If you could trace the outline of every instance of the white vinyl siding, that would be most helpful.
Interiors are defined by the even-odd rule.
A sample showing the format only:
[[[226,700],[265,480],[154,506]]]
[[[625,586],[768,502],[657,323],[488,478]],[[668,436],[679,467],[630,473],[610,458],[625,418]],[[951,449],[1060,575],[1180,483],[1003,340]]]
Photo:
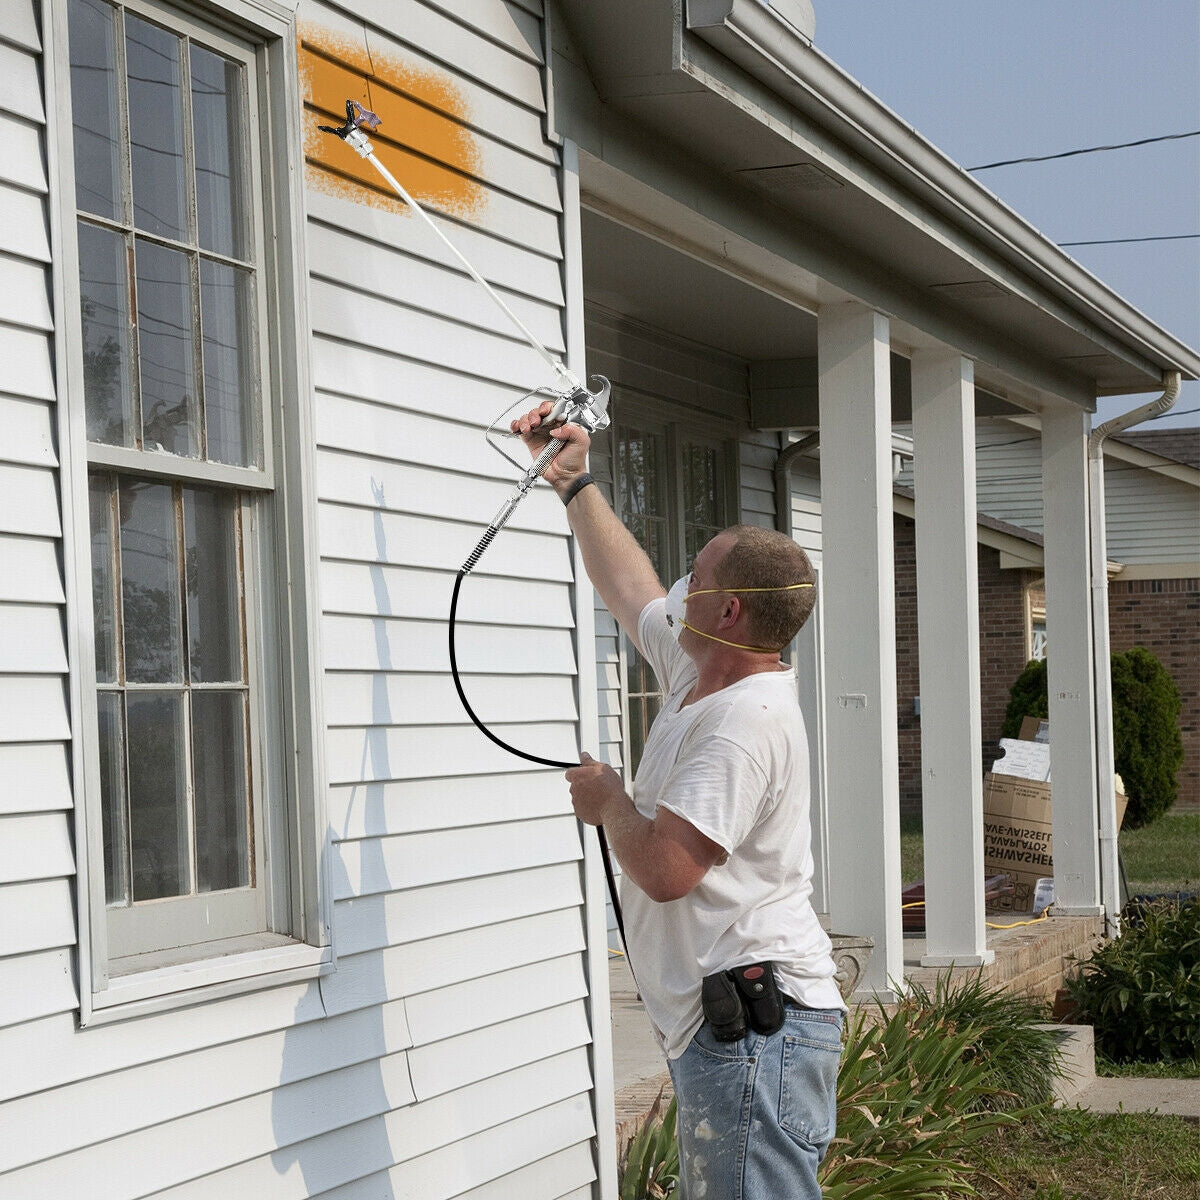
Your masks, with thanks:
[[[25,1022],[68,1012],[77,1005],[70,955],[76,940],[72,893],[75,870],[69,823],[72,803],[68,765],[67,659],[55,442],[57,398],[53,366],[54,327],[49,286],[50,243],[43,92],[39,73],[41,44],[32,0],[8,3],[0,32],[0,331],[0,1024],[5,1034],[24,1034]]]
[[[1108,559],[1128,565],[1176,564],[1200,561],[1200,489],[1108,453],[1105,458],[1105,506]],[[976,426],[978,511],[1039,534],[1043,531],[1041,440],[1037,430],[1001,421],[982,421]],[[911,488],[913,477],[911,463],[898,480]],[[897,431],[911,434],[907,427]]]
[[[0,654],[0,823],[12,835],[0,864],[0,1103],[0,1197],[260,1196],[266,1199],[398,1197],[563,1200],[597,1194],[580,839],[560,772],[532,768],[490,746],[468,723],[449,682],[445,621],[454,573],[513,484],[512,471],[483,444],[484,426],[543,377],[545,369],[412,219],[328,194],[310,178],[306,240],[316,429],[332,880],[337,970],[332,974],[78,1030],[73,982],[75,928],[66,819],[71,807],[56,465],[46,433],[54,402],[44,270],[50,259],[44,193],[0,181],[0,276],[24,294],[0,316]],[[540,11],[536,3],[377,3],[348,8],[302,3],[299,15],[450,80],[468,98],[485,200],[475,214],[435,218],[556,354],[563,350],[557,149],[543,140]],[[538,488],[463,587],[458,647],[467,692],[501,735],[540,754],[571,759],[578,746],[571,556],[561,503]],[[0,108],[40,127],[22,78],[36,87],[39,48],[31,3],[20,3],[0,34]]]
[[[446,620],[455,573],[515,484],[515,471],[484,442],[484,429],[506,408],[546,380],[547,370],[478,286],[456,266],[422,221],[345,193],[310,156],[307,199],[330,816],[338,969],[320,985],[325,1012],[383,1016],[398,1005],[406,1024],[394,1047],[411,1092],[390,1089],[358,1139],[366,1149],[352,1165],[342,1162],[354,1128],[308,1132],[295,1157],[312,1196],[588,1195],[595,1176],[580,835],[560,771],[535,768],[488,743],[462,710],[449,675]],[[451,123],[470,113],[472,207],[415,193],[441,228],[553,354],[565,353],[559,152],[542,137],[541,21],[524,7],[491,0],[485,4],[302,4],[299,16],[306,46],[350,60],[367,49],[380,75],[399,60],[445,88],[420,97]],[[548,488],[537,487],[462,585],[455,644],[466,695],[500,738],[539,755],[571,762],[579,748],[572,562],[565,513]],[[384,114],[375,150],[407,182],[389,137],[407,138]],[[217,1176],[251,1186],[270,1177],[266,1164]]]

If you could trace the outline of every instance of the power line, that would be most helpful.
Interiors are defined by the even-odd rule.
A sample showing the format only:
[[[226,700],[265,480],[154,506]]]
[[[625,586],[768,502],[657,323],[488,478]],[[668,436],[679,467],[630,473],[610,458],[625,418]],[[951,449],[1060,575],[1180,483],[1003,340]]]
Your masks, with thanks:
[[[1200,136],[1200,129],[1168,135],[1163,135],[1121,143],[1080,148],[1048,155],[1022,157],[1009,160],[1003,160],[968,168],[972,172],[1019,164],[1042,162],[1086,154],[1127,148],[1168,141]]]
[[[1200,239],[1200,232],[1178,235],[1166,235],[1122,238],[1064,242],[1057,243],[1062,247],[1121,244],[1161,241]]]

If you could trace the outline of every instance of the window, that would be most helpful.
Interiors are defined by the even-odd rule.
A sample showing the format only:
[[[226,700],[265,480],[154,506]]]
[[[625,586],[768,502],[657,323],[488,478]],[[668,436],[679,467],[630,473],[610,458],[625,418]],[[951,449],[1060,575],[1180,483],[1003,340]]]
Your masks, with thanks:
[[[283,730],[291,724],[283,681],[292,677],[281,640],[293,624],[274,564],[286,550],[281,447],[273,417],[268,295],[281,285],[267,253],[265,148],[258,111],[264,77],[262,48],[165,7],[103,0],[68,0],[67,17],[80,333],[75,375],[82,395],[94,664],[83,698],[94,743],[86,747],[92,915],[100,981],[179,962],[281,945],[314,932],[299,873],[298,808],[285,797]]]
[[[681,424],[636,420],[628,424],[618,420],[614,429],[615,463],[620,515],[649,556],[661,580],[667,585],[687,571],[698,550],[732,521],[730,498],[734,491],[729,480],[732,458],[722,440],[701,434]],[[653,671],[628,638],[623,638],[628,707],[629,779],[636,771],[649,728],[664,699]]]

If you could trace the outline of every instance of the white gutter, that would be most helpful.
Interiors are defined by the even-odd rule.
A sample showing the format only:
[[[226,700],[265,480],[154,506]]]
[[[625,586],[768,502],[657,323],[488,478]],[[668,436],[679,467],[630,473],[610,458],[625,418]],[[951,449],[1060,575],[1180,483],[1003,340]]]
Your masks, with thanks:
[[[1079,330],[1124,361],[1148,372],[1179,370],[1190,379],[1200,377],[1200,355],[1145,316],[1038,231],[833,62],[765,0],[688,0],[684,27],[804,112],[813,113],[830,133],[946,215],[965,233],[996,253],[1015,275],[995,280],[1007,290],[1020,290],[1020,278],[1035,280],[1043,295],[1025,294],[1030,301],[1052,312],[1048,299],[1053,295],[1063,307],[1054,315],[1079,329],[1080,319],[1090,327]]]
[[[1095,700],[1095,715],[1100,848],[1101,895],[1109,936],[1120,936],[1120,915],[1118,845],[1115,796],[1111,783],[1115,771],[1113,747],[1113,715],[1110,642],[1108,632],[1108,587],[1106,549],[1103,443],[1105,439],[1145,420],[1163,414],[1173,406],[1180,392],[1181,378],[1179,371],[1164,372],[1164,392],[1161,397],[1101,425],[1092,432],[1088,445],[1090,554]]]

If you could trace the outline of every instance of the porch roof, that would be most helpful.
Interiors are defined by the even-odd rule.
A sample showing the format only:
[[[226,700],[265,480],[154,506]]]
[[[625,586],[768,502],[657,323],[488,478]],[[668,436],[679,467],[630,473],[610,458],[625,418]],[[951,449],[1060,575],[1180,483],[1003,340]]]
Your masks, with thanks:
[[[565,21],[601,100],[674,148],[715,169],[754,199],[768,199],[774,212],[853,266],[841,279],[825,277],[810,286],[812,307],[854,296],[892,314],[897,343],[920,330],[977,332],[1002,368],[989,374],[986,351],[980,354],[981,382],[1023,406],[1035,407],[1048,391],[1091,409],[1097,395],[1155,390],[1168,369],[1188,379],[1200,377],[1200,354],[1146,317],[1019,216],[819,51],[778,9],[758,0],[687,0],[686,5],[654,0],[562,0]],[[1038,395],[1021,395],[1020,359],[1040,367]],[[852,293],[848,280],[872,285]]]

